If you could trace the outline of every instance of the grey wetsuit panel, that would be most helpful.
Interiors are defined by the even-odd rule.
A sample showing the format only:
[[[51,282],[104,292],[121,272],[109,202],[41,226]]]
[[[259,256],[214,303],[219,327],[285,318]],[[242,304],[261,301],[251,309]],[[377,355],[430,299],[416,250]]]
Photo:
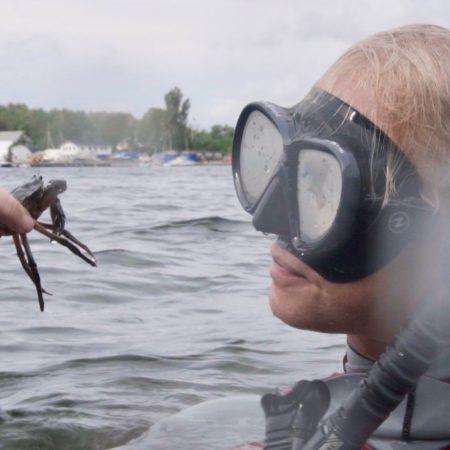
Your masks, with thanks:
[[[422,377],[416,388],[414,412],[410,430],[410,439],[415,440],[441,440],[450,441],[450,414],[450,384],[428,377]],[[364,374],[348,374],[325,380],[331,392],[331,403],[328,411],[330,413],[343,403],[365,376]],[[401,435],[404,421],[407,400],[406,397],[374,434],[377,438],[388,439],[401,439]]]

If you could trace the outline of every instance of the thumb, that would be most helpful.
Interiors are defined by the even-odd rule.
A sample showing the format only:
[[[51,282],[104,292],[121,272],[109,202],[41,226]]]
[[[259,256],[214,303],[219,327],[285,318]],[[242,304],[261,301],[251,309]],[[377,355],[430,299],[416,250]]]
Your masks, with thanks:
[[[12,195],[5,191],[0,190],[0,222],[4,224],[16,232],[21,233],[28,233],[34,226],[34,221],[30,215],[26,210]]]

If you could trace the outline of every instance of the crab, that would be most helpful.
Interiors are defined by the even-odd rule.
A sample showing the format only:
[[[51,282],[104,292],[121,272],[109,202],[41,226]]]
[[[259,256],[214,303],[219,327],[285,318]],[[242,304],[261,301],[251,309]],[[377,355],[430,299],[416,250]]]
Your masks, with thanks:
[[[66,247],[73,253],[91,265],[95,267],[96,263],[95,257],[89,248],[73,236],[65,227],[65,215],[58,196],[68,188],[65,180],[52,180],[45,186],[42,176],[33,176],[30,181],[12,190],[11,194],[20,202],[35,220],[34,229],[54,241]],[[0,236],[12,236],[18,256],[24,270],[29,276],[36,288],[40,309],[44,312],[44,304],[43,293],[51,295],[42,288],[39,273],[26,234],[16,233],[4,224],[0,224]],[[52,223],[45,223],[37,220],[47,208],[50,208],[50,215]],[[84,254],[80,249],[85,250]]]

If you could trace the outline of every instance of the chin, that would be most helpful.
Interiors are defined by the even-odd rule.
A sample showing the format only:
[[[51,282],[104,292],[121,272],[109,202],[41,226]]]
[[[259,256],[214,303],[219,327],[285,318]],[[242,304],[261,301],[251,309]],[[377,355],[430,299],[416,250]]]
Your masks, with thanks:
[[[276,285],[272,284],[269,293],[269,301],[272,312],[275,316],[287,324],[295,328],[308,330],[323,331],[329,331],[323,329],[324,316],[320,313],[319,300],[315,294],[306,289],[302,289],[302,292],[293,292],[287,289],[278,288]]]

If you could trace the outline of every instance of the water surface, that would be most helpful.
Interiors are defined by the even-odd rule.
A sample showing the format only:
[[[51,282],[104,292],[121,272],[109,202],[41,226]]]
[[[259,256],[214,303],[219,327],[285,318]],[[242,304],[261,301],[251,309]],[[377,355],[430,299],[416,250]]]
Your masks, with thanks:
[[[0,276],[1,289],[0,404],[3,420],[0,426],[0,449],[20,450],[105,449],[123,446],[144,433],[158,420],[203,401],[237,395],[262,393],[281,385],[289,385],[301,378],[319,377],[339,369],[343,346],[342,337],[322,335],[291,329],[272,316],[267,301],[270,259],[270,240],[254,231],[248,215],[242,211],[235,197],[229,167],[157,168],[123,168],[2,169],[1,186],[10,190],[37,172],[46,179],[66,178],[69,190],[60,197],[67,216],[67,228],[94,251],[99,267],[94,269],[61,247],[35,232],[29,235],[32,249],[40,271],[43,287],[54,295],[46,297],[46,311],[40,314],[34,286],[22,270],[10,237],[0,240],[3,266]]]

